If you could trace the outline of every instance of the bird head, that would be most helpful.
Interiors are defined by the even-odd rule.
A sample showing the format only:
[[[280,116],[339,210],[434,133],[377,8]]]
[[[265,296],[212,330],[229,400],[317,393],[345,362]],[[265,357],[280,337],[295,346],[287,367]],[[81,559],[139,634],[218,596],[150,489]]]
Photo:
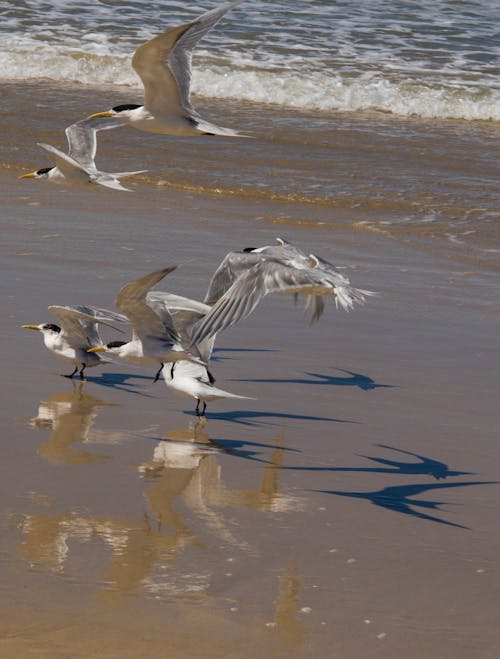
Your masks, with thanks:
[[[115,106],[111,109],[106,111],[96,113],[89,116],[88,119],[107,118],[113,117],[115,118],[126,117],[132,111],[143,106],[137,104],[124,104]]]
[[[120,348],[126,344],[126,342],[120,341],[111,341],[109,343],[91,348],[86,351],[89,353],[93,353],[108,352],[116,354],[120,352]]]
[[[22,325],[22,328],[29,329],[37,331],[40,331],[45,334],[45,333],[50,334],[50,333],[57,334],[61,333],[61,329],[58,325],[50,323],[45,324],[33,325],[34,324]]]
[[[29,178],[47,178],[49,174],[49,172],[55,167],[47,167],[39,169],[33,172],[22,175],[18,178],[22,179]]]

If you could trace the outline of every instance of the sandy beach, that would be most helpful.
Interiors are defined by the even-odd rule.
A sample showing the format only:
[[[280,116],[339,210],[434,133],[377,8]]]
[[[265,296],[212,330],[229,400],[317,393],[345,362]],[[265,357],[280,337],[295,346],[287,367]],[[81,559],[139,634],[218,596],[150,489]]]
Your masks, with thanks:
[[[104,136],[99,153],[103,170],[149,169],[148,174],[127,181],[134,193],[122,193],[91,186],[60,186],[16,179],[22,173],[47,164],[37,140],[63,147],[62,126],[100,107],[107,93],[74,88],[72,95],[48,85],[6,85],[2,168],[2,276],[6,289],[2,347],[1,610],[1,657],[165,657],[174,658],[333,657],[341,659],[484,659],[498,657],[500,455],[498,449],[498,269],[494,228],[485,223],[466,246],[447,240],[446,220],[497,203],[486,183],[492,155],[481,148],[495,132],[492,123],[441,122],[425,124],[374,116],[358,123],[346,116],[289,114],[232,105],[206,105],[215,120],[225,113],[225,125],[246,125],[254,140],[176,140],[118,130]],[[290,296],[269,296],[247,320],[219,336],[213,367],[218,386],[255,399],[211,403],[205,419],[197,420],[191,401],[173,395],[146,370],[117,363],[91,371],[83,384],[59,377],[65,368],[46,351],[39,336],[20,330],[21,324],[51,322],[48,304],[91,304],[111,308],[120,285],[154,269],[179,264],[159,289],[202,299],[211,274],[227,251],[272,243],[278,235],[343,267],[353,285],[380,293],[348,314],[329,304],[323,319],[313,327]],[[406,226],[396,222],[405,203],[451,208],[443,223]],[[336,180],[335,195],[326,191],[327,180]],[[467,143],[470,147],[467,163],[459,156]],[[48,103],[61,107],[57,114],[46,113]]]

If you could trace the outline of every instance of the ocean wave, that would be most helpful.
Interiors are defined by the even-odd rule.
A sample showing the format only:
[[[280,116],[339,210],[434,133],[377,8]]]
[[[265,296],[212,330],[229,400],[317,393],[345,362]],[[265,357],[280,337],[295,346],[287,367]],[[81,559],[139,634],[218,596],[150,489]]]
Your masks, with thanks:
[[[203,55],[202,50],[193,71],[193,92],[203,97],[215,99],[229,99],[262,103],[308,111],[335,112],[380,111],[402,116],[475,120],[500,120],[500,92],[494,88],[451,83],[447,84],[428,81],[403,74],[398,78],[383,71],[355,74],[311,70],[311,61],[295,58],[294,68],[279,67],[271,62],[267,69],[264,62],[252,63],[242,59],[238,53],[227,53],[225,63]],[[91,42],[89,52],[63,45],[50,45],[44,42],[33,43],[31,39],[16,38],[6,42],[6,47],[0,50],[0,63],[1,77],[5,80],[18,81],[44,79],[94,86],[132,87],[141,93],[141,84],[130,63],[130,54],[112,53],[113,44]]]

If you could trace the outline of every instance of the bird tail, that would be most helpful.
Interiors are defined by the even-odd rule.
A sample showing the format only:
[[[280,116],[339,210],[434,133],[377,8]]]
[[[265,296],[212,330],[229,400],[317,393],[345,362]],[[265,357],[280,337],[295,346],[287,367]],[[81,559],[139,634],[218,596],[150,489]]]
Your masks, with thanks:
[[[365,297],[377,295],[376,292],[355,288],[350,286],[338,285],[335,288],[335,302],[337,307],[341,306],[344,310],[348,311],[352,309],[355,303],[362,304],[366,303]]]

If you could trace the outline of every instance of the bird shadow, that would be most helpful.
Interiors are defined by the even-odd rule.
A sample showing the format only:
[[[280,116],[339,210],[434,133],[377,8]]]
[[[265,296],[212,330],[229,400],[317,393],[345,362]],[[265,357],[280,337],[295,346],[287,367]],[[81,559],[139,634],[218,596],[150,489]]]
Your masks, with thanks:
[[[225,412],[206,412],[205,417],[209,419],[227,421],[242,425],[280,425],[271,421],[266,421],[263,419],[290,420],[323,421],[342,423],[358,423],[351,420],[327,417],[313,416],[285,413],[279,413],[245,410],[233,410]],[[184,411],[185,415],[196,416],[196,411]]]
[[[244,382],[269,383],[297,384],[316,385],[345,386],[357,387],[365,391],[378,388],[393,388],[395,385],[376,383],[371,377],[344,369],[336,368],[335,370],[348,374],[348,377],[333,376],[319,373],[309,372],[303,372],[310,378],[269,378],[247,379],[234,379],[231,381]]]
[[[150,376],[126,373],[119,373],[105,372],[107,373],[102,373],[98,376],[86,376],[87,381],[100,386],[106,387],[128,392],[143,397],[152,398],[156,397],[151,394],[138,390],[135,384],[129,382],[132,380],[140,380],[153,381],[154,377]]]
[[[498,484],[498,481],[471,481],[456,483],[412,484],[386,487],[376,491],[367,492],[326,490],[310,490],[316,492],[333,495],[367,500],[375,506],[421,519],[449,526],[470,530],[469,527],[437,517],[424,511],[439,511],[446,502],[420,499],[414,497],[427,491],[434,491],[446,488],[456,488],[477,485]]]
[[[214,348],[212,353],[211,360],[216,362],[221,361],[231,360],[234,358],[229,356],[224,356],[224,353],[247,353],[280,352],[276,349],[260,348]]]
[[[297,466],[283,467],[288,470],[343,472],[366,473],[394,474],[399,475],[428,475],[433,476],[436,480],[465,475],[473,475],[472,472],[450,470],[446,463],[409,451],[383,444],[376,444],[374,446],[417,458],[417,461],[411,461],[413,462],[393,460],[386,458],[357,454],[358,456],[384,466],[376,467],[339,467],[323,466],[319,467]]]

